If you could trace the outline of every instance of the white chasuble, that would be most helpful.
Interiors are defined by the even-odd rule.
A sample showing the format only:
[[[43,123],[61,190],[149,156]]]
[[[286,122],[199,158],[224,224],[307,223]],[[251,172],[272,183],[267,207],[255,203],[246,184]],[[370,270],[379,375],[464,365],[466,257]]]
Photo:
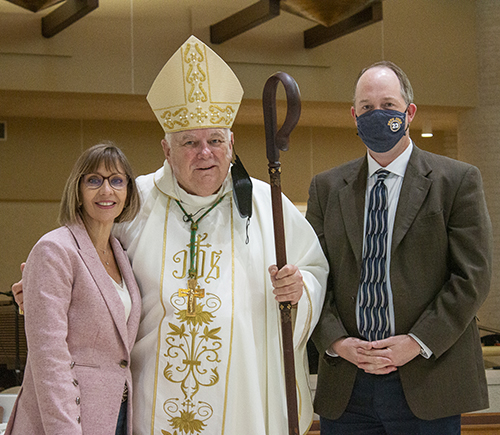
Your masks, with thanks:
[[[233,200],[229,175],[218,194],[205,198],[189,195],[180,189],[167,165],[154,174],[138,178],[138,184],[144,201],[139,215],[131,224],[119,226],[115,232],[126,248],[142,293],[143,311],[137,341],[132,353],[134,435],[232,435],[237,434],[284,435],[288,433],[278,305],[275,301],[267,268],[275,262],[269,185],[254,179],[254,213],[247,231],[247,220],[240,217]],[[312,419],[312,409],[304,351],[306,342],[319,316],[326,283],[327,265],[314,233],[296,209],[292,218],[284,217],[295,233],[297,253],[292,256],[302,273],[306,289],[299,305],[294,335],[301,434],[306,433]],[[191,226],[176,200],[180,202],[185,211],[196,221],[221,197],[220,202],[199,221],[191,254]],[[192,265],[196,270],[196,282],[188,286],[188,271]],[[288,201],[284,207],[293,209]]]

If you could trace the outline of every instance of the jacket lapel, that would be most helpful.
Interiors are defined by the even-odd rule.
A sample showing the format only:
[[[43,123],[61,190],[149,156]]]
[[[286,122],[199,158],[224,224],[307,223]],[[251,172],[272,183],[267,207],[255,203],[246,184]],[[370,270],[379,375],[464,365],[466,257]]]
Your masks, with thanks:
[[[413,149],[405,174],[398,203],[395,219],[391,252],[394,252],[397,247],[406,234],[414,220],[424,201],[433,182],[428,178],[428,174],[433,170],[431,168],[423,158],[420,150],[414,145]]]
[[[115,288],[111,278],[106,271],[84,226],[82,222],[82,224],[69,225],[67,226],[74,236],[79,248],[79,253],[83,261],[87,267],[99,290],[107,306],[111,316],[124,343],[127,348],[129,347],[127,327],[125,320],[123,304]]]
[[[432,184],[428,176],[432,169],[423,158],[420,149],[414,146],[406,171],[396,212],[391,252],[395,250],[408,231],[423,203]],[[364,231],[364,216],[366,188],[368,169],[367,157],[360,159],[359,165],[354,166],[351,174],[345,177],[346,186],[339,193],[340,207],[348,238],[357,261],[360,265],[362,260],[362,251]]]
[[[364,231],[364,217],[365,199],[367,178],[368,166],[366,157],[360,160],[360,164],[354,167],[352,173],[345,177],[346,186],[339,191],[339,197],[341,212],[347,235],[358,264],[360,265],[362,260],[363,233]]]

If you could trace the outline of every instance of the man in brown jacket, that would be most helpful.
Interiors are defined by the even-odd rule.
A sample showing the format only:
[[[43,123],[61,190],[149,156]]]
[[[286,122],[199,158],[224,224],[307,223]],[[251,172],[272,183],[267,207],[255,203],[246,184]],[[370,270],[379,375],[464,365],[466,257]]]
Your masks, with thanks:
[[[475,315],[489,292],[491,269],[492,233],[479,170],[470,165],[420,150],[410,139],[408,128],[416,113],[412,88],[404,72],[391,62],[380,62],[362,71],[357,81],[352,112],[360,137],[367,147],[367,155],[316,176],[311,183],[307,215],[319,238],[331,266],[324,311],[312,337],[320,354],[318,385],[315,400],[315,410],[321,417],[321,434],[460,434],[460,413],[488,408],[487,387]]]

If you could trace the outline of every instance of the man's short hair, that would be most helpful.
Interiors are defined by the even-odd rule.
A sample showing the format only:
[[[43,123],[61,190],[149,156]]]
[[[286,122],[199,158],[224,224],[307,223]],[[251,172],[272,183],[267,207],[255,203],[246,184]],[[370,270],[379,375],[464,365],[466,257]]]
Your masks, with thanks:
[[[377,67],[384,67],[389,69],[393,71],[396,75],[398,79],[400,84],[401,94],[407,106],[413,102],[413,90],[410,82],[406,74],[402,69],[392,62],[383,60],[375,63],[363,69],[359,74],[355,82],[353,100],[353,104],[355,104],[356,94],[356,90],[359,80],[364,73],[370,69]]]
[[[170,148],[171,144],[171,142],[172,136],[176,134],[181,132],[166,132],[164,138],[167,143],[167,144]],[[229,128],[216,128],[224,131],[228,140],[230,140],[231,136],[231,129]]]

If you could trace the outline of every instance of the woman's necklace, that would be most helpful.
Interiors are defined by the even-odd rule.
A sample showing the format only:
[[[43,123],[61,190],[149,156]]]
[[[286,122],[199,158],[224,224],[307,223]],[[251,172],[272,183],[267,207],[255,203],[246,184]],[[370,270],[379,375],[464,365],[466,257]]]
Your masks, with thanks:
[[[109,249],[106,249],[106,250],[98,248],[98,253],[101,260],[104,265],[108,266],[110,265],[109,260],[110,262],[110,254]],[[102,251],[102,255],[101,253]]]
[[[196,240],[196,234],[198,229],[198,225],[201,220],[220,203],[224,197],[223,196],[218,200],[204,213],[195,221],[193,219],[193,215],[186,212],[179,201],[175,200],[179,206],[184,215],[184,220],[191,223],[190,227],[191,231],[190,242],[189,249],[190,247],[190,265],[188,273],[188,289],[179,289],[178,295],[181,297],[188,297],[187,304],[187,308],[186,317],[196,317],[196,298],[202,298],[205,296],[204,289],[201,289],[197,281],[197,268],[195,244]]]

